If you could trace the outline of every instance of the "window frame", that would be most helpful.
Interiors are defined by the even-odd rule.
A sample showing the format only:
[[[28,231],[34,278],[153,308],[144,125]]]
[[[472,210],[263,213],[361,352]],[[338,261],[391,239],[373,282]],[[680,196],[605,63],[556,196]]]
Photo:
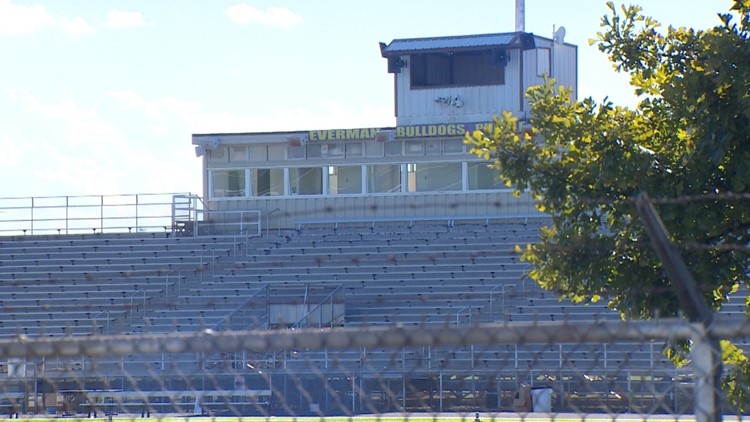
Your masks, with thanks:
[[[209,182],[208,191],[210,199],[232,200],[235,199],[244,199],[248,197],[248,168],[214,168],[209,171]],[[226,173],[233,172],[240,172],[241,176],[239,180],[241,180],[242,186],[241,194],[237,195],[215,195],[215,185],[214,178],[216,173],[220,173],[222,172]]]
[[[506,84],[506,63],[495,61],[496,52],[492,49],[479,49],[475,50],[446,52],[432,52],[412,54],[410,60],[410,89],[429,89],[445,87],[497,86]],[[510,51],[505,50],[506,58]]]

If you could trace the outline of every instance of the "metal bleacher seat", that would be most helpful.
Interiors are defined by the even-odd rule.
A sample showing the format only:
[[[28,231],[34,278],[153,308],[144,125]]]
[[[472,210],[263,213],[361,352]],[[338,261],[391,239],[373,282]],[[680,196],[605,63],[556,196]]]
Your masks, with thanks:
[[[575,320],[617,316],[602,307],[582,307],[561,302],[526,280],[529,265],[520,261],[513,247],[537,241],[540,222],[503,222],[484,224],[408,224],[388,222],[372,225],[307,226],[263,238],[245,239],[240,245],[233,239],[208,237],[98,236],[93,235],[54,239],[0,241],[0,306],[17,306],[13,319],[5,311],[0,318],[0,336],[11,336],[21,332],[61,336],[64,330],[81,335],[106,319],[111,327],[127,332],[193,331],[222,324],[232,311],[252,304],[254,295],[266,288],[275,301],[292,303],[300,298],[299,285],[341,287],[345,325],[393,324],[458,324],[499,321]],[[487,351],[480,357],[459,352],[456,363],[465,366],[507,363],[512,353],[514,365],[521,364],[516,351],[499,348]],[[388,360],[374,351],[369,351],[365,360],[358,356],[341,357],[340,362],[353,365]],[[560,367],[560,350],[539,352],[535,363]],[[64,312],[62,297],[76,295],[76,304],[89,312]],[[49,312],[26,312],[21,307],[41,306]],[[592,358],[579,353],[568,358],[580,362]],[[640,354],[633,351],[630,359],[641,361]],[[254,307],[265,313],[265,304]],[[254,315],[259,321],[268,316]],[[321,358],[311,353],[312,361]]]

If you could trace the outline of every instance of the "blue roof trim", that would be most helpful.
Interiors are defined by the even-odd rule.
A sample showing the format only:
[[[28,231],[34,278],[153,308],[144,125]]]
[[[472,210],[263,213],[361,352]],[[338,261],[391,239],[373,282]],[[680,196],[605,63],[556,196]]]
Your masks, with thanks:
[[[453,50],[466,50],[491,47],[505,47],[528,48],[531,41],[531,48],[533,48],[533,34],[522,32],[458,36],[426,38],[397,39],[381,49],[382,57],[396,56],[398,55],[430,51]]]

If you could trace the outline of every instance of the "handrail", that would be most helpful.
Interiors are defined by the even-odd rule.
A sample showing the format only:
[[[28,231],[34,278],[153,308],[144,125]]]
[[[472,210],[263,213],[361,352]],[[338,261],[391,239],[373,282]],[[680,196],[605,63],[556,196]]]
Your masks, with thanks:
[[[303,316],[296,322],[288,327],[291,329],[301,328],[301,323],[306,319],[314,312],[318,310],[329,298],[332,299],[334,294],[338,292],[339,290],[343,290],[343,284],[339,284],[335,289],[316,305],[312,308]],[[331,321],[334,321],[333,314],[333,307],[331,311],[331,317],[332,315]],[[317,328],[322,328],[321,326]]]
[[[165,296],[169,297],[169,283],[170,275],[174,275],[176,273],[177,278],[177,282],[175,284],[175,288],[173,289],[173,293],[176,293],[175,297],[179,297],[181,293],[181,284],[182,278],[181,273],[182,269],[178,268],[168,272],[165,276]]]
[[[485,224],[489,224],[489,220],[495,220],[502,221],[523,219],[526,222],[531,219],[549,219],[550,215],[537,212],[529,212],[528,213],[504,214],[454,215],[430,216],[406,216],[384,217],[351,217],[296,219],[294,222],[298,229],[307,224],[333,224],[336,226],[340,223],[369,223],[374,226],[378,222],[407,222],[411,225],[417,221],[429,221],[444,222],[449,226],[453,226],[456,221],[483,220]]]
[[[494,303],[494,293],[497,289],[501,289],[501,301],[502,299],[500,311],[504,316],[505,304],[505,283],[497,285],[490,290],[490,314],[493,320],[495,316]]]
[[[109,335],[110,333],[110,321],[111,319],[109,310],[102,310],[91,319],[95,322],[93,323],[98,325],[97,320],[100,315],[105,315],[106,317],[106,328],[105,335]],[[97,329],[96,325],[94,328]]]
[[[172,197],[191,195],[183,193],[153,193],[148,194],[95,195],[65,196],[14,197],[0,198],[0,235],[13,235],[20,234],[29,235],[48,234],[113,233],[172,231]]]
[[[208,270],[208,265],[211,265],[212,273],[212,277],[215,276],[215,266],[217,259],[216,253],[214,248],[203,251],[200,255],[201,280],[203,282],[203,276],[204,270]],[[211,256],[211,261],[204,268],[204,260],[203,260],[205,256]],[[210,253],[210,255],[207,255],[207,253]]]
[[[214,325],[213,330],[216,331],[220,331],[221,327],[224,323],[228,321],[234,316],[240,312],[243,308],[257,296],[261,293],[267,291],[269,284],[264,282],[263,286],[249,297],[241,304],[224,317],[217,323]]]
[[[256,209],[248,210],[208,210],[204,209],[198,211],[197,223],[195,227],[195,235],[215,235],[215,232],[231,235],[239,233],[249,236],[261,236],[261,226],[262,224],[261,211]],[[216,220],[211,217],[215,215],[220,217]]]
[[[472,321],[472,310],[474,307],[470,306],[465,306],[456,311],[456,325],[460,325],[460,317],[463,311],[467,309],[468,309],[467,315],[468,315],[470,324]]]
[[[204,210],[210,210],[209,206],[204,202],[202,197],[198,195],[194,194],[189,194],[189,196],[193,198],[198,200],[201,204]]]
[[[146,314],[146,293],[145,289],[140,289],[130,295],[131,314],[131,318],[132,320],[135,316],[134,308],[134,299],[137,294],[141,293],[143,297],[143,304],[142,315],[145,320]]]

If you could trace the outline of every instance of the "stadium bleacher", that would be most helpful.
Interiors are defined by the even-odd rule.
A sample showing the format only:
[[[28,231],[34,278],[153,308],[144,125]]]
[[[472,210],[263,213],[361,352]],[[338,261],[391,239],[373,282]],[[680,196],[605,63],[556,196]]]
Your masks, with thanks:
[[[440,324],[457,325],[502,321],[588,321],[620,318],[603,305],[581,306],[562,301],[526,278],[528,265],[520,260],[514,246],[535,242],[544,219],[441,225],[426,222],[409,226],[387,223],[376,225],[317,226],[280,230],[260,238],[154,236],[150,234],[25,237],[0,240],[0,338],[47,336],[189,332],[204,330],[316,328],[350,326]],[[610,349],[596,345],[561,344],[557,345],[500,345],[479,350],[472,347],[404,349],[397,353],[385,349],[349,350],[332,353],[289,350],[282,353],[245,356],[256,368],[277,368],[303,375],[313,370],[334,374],[371,371],[396,378],[407,371],[417,380],[437,371],[482,371],[532,374],[565,371],[579,377],[595,368],[621,370],[671,368],[658,347],[644,349],[642,344],[626,344]],[[215,376],[238,364],[239,357],[176,355],[165,361],[163,356],[129,356],[125,361],[99,361],[94,369],[82,362],[58,361],[61,376],[67,371],[88,371],[88,376],[110,377],[125,368],[131,376],[159,376],[169,379],[179,374],[208,371]],[[47,363],[47,376],[55,374],[55,362]]]
[[[561,302],[524,279],[528,265],[520,261],[514,247],[535,241],[541,221],[513,221],[490,224],[439,225],[430,223],[402,226],[395,224],[306,227],[276,232],[273,236],[241,243],[232,238],[210,237],[179,237],[144,235],[90,235],[17,238],[0,242],[0,276],[2,280],[0,332],[4,337],[18,335],[83,335],[107,329],[109,333],[187,331],[212,327],[262,289],[272,287],[276,303],[299,301],[300,292],[281,294],[280,287],[341,286],[345,313],[335,324],[401,324],[565,320],[618,317],[601,306],[579,307]],[[316,306],[315,298],[308,296],[306,306]]]

